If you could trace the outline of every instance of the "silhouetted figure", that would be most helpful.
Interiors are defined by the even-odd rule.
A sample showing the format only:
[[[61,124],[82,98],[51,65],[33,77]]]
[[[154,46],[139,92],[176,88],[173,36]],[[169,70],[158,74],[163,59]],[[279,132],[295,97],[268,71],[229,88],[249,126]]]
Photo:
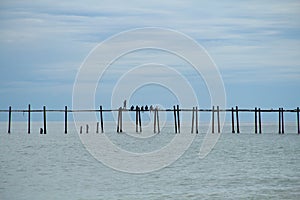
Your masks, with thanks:
[[[139,108],[140,107],[136,106],[136,110],[139,110]]]
[[[141,111],[144,111],[144,106],[142,106],[141,109]]]
[[[149,111],[149,109],[147,105],[145,107],[145,111]]]
[[[43,128],[40,128],[40,134],[43,134]]]
[[[151,105],[150,107],[150,111],[153,111],[153,106]]]
[[[132,112],[134,110],[134,106],[132,105],[130,109]]]
[[[125,99],[123,103],[123,108],[126,109],[126,107],[127,101]]]

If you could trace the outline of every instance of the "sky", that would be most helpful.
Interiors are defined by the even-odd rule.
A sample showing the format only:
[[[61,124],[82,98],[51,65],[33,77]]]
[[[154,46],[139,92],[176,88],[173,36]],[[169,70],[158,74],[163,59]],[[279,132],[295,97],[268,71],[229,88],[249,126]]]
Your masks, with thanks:
[[[269,0],[239,1],[235,0],[219,1],[214,0],[200,1],[176,1],[116,1],[112,0],[96,1],[91,0],[83,1],[76,0],[70,1],[55,0],[51,1],[15,0],[1,0],[0,5],[0,109],[7,109],[9,105],[16,109],[26,109],[29,103],[33,109],[38,109],[45,105],[51,109],[63,109],[65,105],[72,108],[72,98],[73,86],[82,63],[96,45],[116,34],[132,29],[147,27],[155,27],[171,29],[183,33],[196,41],[205,49],[220,71],[226,94],[226,104],[228,108],[237,105],[243,108],[274,108],[283,107],[291,110],[300,105],[300,2],[296,0],[292,1]],[[131,54],[123,58],[123,63],[114,63],[106,72],[105,77],[100,80],[95,97],[97,104],[102,104],[106,109],[111,107],[111,95],[113,88],[124,72],[117,67],[125,63],[128,70],[137,64],[150,63],[152,58],[156,62],[163,60],[184,75],[196,91],[200,106],[206,108],[211,106],[208,92],[202,77],[198,75],[188,67],[181,69],[188,64],[164,53],[150,50]],[[171,92],[156,85],[152,88],[148,85],[143,88],[139,88],[129,101],[129,104],[159,104],[165,107],[171,106],[179,101]],[[170,78],[168,74],[160,73],[162,79]],[[154,99],[151,91],[156,91],[160,94]],[[156,72],[148,72],[150,76],[157,76]],[[0,120],[7,118],[0,115]]]

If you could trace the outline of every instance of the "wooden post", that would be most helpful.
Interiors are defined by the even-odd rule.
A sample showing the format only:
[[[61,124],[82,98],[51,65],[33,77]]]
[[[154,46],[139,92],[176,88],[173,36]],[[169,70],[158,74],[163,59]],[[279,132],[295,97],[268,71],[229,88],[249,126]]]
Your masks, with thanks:
[[[220,116],[219,111],[220,113],[219,108],[219,106],[217,106],[217,115],[218,129],[218,133],[220,133]]]
[[[255,107],[255,134],[257,134],[257,107]]]
[[[278,111],[279,117],[279,121],[278,126],[279,124],[279,129],[278,133],[281,134],[281,108],[279,108],[279,113]]]
[[[11,112],[12,112],[11,109],[12,111],[11,106],[9,106],[9,117],[8,128],[8,132],[10,135],[11,131],[11,115],[12,117]]]
[[[154,112],[154,125],[153,129],[154,127],[153,132],[156,133],[156,125],[157,113],[157,109],[155,109]]]
[[[67,112],[67,106],[65,106],[65,130],[64,131],[66,135],[67,133],[67,117],[68,113],[67,115],[68,110]]]
[[[117,133],[121,132],[120,131],[120,124],[121,112],[119,107],[118,114],[118,120],[117,129]]]
[[[237,128],[237,133],[240,133],[239,120],[238,110],[238,106],[236,106],[236,114]]]
[[[160,129],[159,118],[158,108],[156,106],[157,118],[157,123],[158,133],[160,133]]]
[[[263,133],[262,132],[262,128],[261,117],[261,110],[259,107],[258,111],[259,117],[259,134]]]
[[[43,110],[44,122],[44,130],[43,131],[45,135],[47,133],[47,129],[46,126],[47,128],[46,123],[46,106],[43,106]]]
[[[176,134],[177,132],[177,125],[176,114],[176,110],[175,105],[173,106],[174,118],[175,132]]]
[[[195,111],[195,107],[193,107],[192,112],[192,122],[191,133],[193,133],[194,127],[194,117]]]
[[[89,126],[90,125],[86,124],[86,133],[90,132],[89,131]]]
[[[30,126],[30,124],[31,118],[30,120],[31,116],[31,107],[29,103],[28,108],[28,134],[30,134],[30,128],[31,130]]]
[[[102,106],[100,106],[100,115],[101,129],[101,133],[105,132],[104,131],[103,117],[103,113]]]
[[[179,109],[179,105],[177,105],[177,115],[178,129],[178,133],[180,133],[180,114],[179,111],[180,113]]]
[[[195,122],[196,125],[196,129],[195,127],[196,131],[196,134],[198,134],[198,108],[196,105],[195,109],[196,119],[195,117],[196,124]]]
[[[232,106],[231,110],[232,124],[232,133],[235,133],[234,122],[234,109]]]
[[[82,130],[83,130],[82,126],[80,126],[80,134],[82,134]]]
[[[138,110],[139,110],[138,106],[136,106],[136,132],[138,132]]]
[[[283,135],[285,131],[284,130],[284,110],[285,109],[281,108],[281,121],[282,119],[281,123],[282,131],[281,131]]]
[[[123,130],[123,120],[122,111],[122,107],[119,108],[120,114],[120,131],[122,134]]]
[[[96,133],[99,133],[99,122],[97,122],[96,125]]]
[[[300,134],[300,130],[299,117],[299,107],[297,107],[297,122],[298,134]]]
[[[212,133],[214,133],[214,105],[212,108]]]
[[[138,114],[139,118],[139,122],[140,132],[142,132],[142,128],[141,119],[141,111],[139,109]]]

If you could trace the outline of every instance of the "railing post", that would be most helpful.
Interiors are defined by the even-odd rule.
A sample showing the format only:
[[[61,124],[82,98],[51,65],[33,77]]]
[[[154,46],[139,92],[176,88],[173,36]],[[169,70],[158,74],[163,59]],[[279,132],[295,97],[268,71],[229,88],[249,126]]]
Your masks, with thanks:
[[[237,133],[240,133],[239,118],[238,109],[238,106],[236,106],[236,114],[237,128]]]
[[[232,133],[235,133],[234,122],[234,109],[232,106],[231,110],[232,124]]]
[[[43,131],[45,135],[47,132],[46,118],[46,106],[43,106],[43,111],[44,125],[44,130]]]
[[[12,115],[11,114],[12,110],[10,105],[9,108],[9,117],[8,128],[8,132],[10,135],[11,131],[11,117]]]
[[[65,128],[64,133],[67,134],[67,120],[68,112],[67,114],[68,110],[67,112],[67,106],[65,106]]]

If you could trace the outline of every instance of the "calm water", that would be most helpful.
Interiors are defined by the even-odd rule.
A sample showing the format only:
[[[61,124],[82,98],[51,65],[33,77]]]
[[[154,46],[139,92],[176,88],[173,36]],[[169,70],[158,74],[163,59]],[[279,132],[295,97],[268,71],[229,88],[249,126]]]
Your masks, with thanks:
[[[181,158],[171,165],[161,170],[145,174],[129,174],[113,170],[93,158],[85,149],[72,125],[69,126],[69,132],[66,136],[63,132],[63,124],[55,123],[48,124],[48,135],[42,135],[38,133],[41,123],[32,124],[32,133],[28,135],[26,129],[26,123],[14,123],[11,135],[6,133],[7,123],[0,123],[0,199],[6,200],[21,199],[111,199],[241,199],[299,199],[300,193],[300,136],[295,133],[297,128],[292,124],[286,126],[286,135],[277,135],[277,126],[269,124],[263,127],[264,134],[258,135],[253,134],[253,127],[246,124],[241,128],[242,134],[230,134],[230,127],[226,127],[213,151],[204,159],[199,159],[197,155],[205,134],[198,134],[190,147]],[[161,135],[153,137],[146,145],[143,139],[127,139],[127,134],[118,134],[113,131],[115,127],[106,125],[107,134],[115,143],[136,151],[143,147],[143,151],[153,150],[158,146],[162,146],[174,136],[173,127],[166,127]],[[180,134],[189,134],[189,126]],[[160,137],[157,141],[154,137]]]

